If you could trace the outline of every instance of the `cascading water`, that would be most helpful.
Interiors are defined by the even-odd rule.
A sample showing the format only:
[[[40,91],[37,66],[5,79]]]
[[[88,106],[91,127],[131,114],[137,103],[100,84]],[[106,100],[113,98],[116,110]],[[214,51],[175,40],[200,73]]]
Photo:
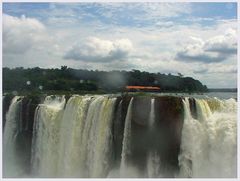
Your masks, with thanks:
[[[73,95],[66,101],[65,96],[47,96],[43,102],[36,107],[31,107],[32,101],[27,102],[23,97],[15,96],[12,101],[5,117],[6,121],[3,133],[3,177],[72,177],[77,178],[91,177],[95,178],[106,177],[220,177],[237,177],[237,102],[233,99],[223,100],[207,98],[203,99],[164,97],[155,97],[150,99],[146,97],[119,97],[112,95],[87,95],[83,96]],[[28,158],[23,154],[26,149],[31,149],[31,166],[27,167]],[[33,129],[32,126],[33,112],[25,113],[36,108]],[[24,139],[32,138],[32,145]],[[29,147],[23,146],[28,143]]]
[[[149,119],[149,124],[150,130],[152,128],[155,121],[155,100],[153,97],[151,100],[151,105]]]
[[[127,158],[130,154],[131,131],[131,127],[132,111],[132,106],[134,98],[132,97],[128,106],[127,114],[126,116],[124,130],[123,140],[122,147],[121,159],[120,170],[120,177],[131,177],[130,172],[129,173],[130,166],[128,166],[127,159]]]
[[[41,177],[52,177],[56,176],[58,161],[58,151],[59,139],[60,135],[59,133],[61,121],[62,116],[65,103],[65,99],[64,96],[47,96],[42,104],[41,104],[36,108],[33,134],[32,161],[32,167],[34,175]]]
[[[237,165],[236,158],[237,152],[237,145],[236,141],[237,135],[236,136],[237,130],[237,114],[236,109],[237,111],[237,105],[235,99],[230,99],[226,101],[217,100],[221,105],[218,109],[213,112],[211,112],[210,108],[205,100],[197,100],[197,111],[198,115],[201,115],[200,120],[202,121],[207,134],[207,142],[210,146],[205,149],[206,154],[208,155],[208,159],[206,160],[208,167],[208,172],[202,174],[203,176],[212,177],[236,177],[237,173],[236,167]]]
[[[153,178],[160,177],[160,157],[157,151],[155,150],[149,150],[148,154],[147,163],[147,175],[149,178]],[[155,100],[153,97],[151,100],[151,105],[149,119],[149,131],[151,132],[153,128],[155,120]]]
[[[160,162],[160,158],[157,152],[158,151],[151,151],[148,153],[147,168],[147,174],[149,175],[146,175],[150,178],[154,178],[161,177],[160,172],[160,166],[161,166]]]
[[[89,108],[87,113],[86,122],[84,128],[82,140],[82,145],[81,143],[82,148],[80,152],[83,158],[82,163],[84,163],[87,169],[88,177],[106,177],[107,173],[109,170],[109,157],[111,154],[112,137],[111,132],[113,114],[114,106],[116,99],[114,98],[110,98],[102,96],[94,98],[92,102],[90,103]]]
[[[60,129],[60,135],[59,156],[60,160],[58,164],[59,175],[61,176],[65,176],[74,177],[81,176],[80,171],[83,171],[84,166],[82,162],[83,160],[81,153],[81,144],[82,138],[85,122],[87,109],[91,99],[91,97],[75,96],[71,97],[67,103],[64,113]]]
[[[6,177],[18,177],[24,174],[24,170],[21,167],[20,159],[18,153],[16,140],[18,135],[22,128],[21,111],[21,106],[22,98],[24,97],[16,96],[12,99],[12,101],[8,111],[6,115],[6,123],[3,136],[3,176]]]
[[[202,99],[196,99],[197,120],[192,118],[188,99],[184,99],[184,112],[185,116],[183,128],[182,133],[181,154],[179,155],[180,173],[180,177],[236,177],[237,171],[236,169],[237,165],[237,145],[236,141],[237,125],[236,126],[237,114],[236,112],[237,108],[237,102],[233,99],[222,101],[217,99],[213,100],[211,106],[214,107],[214,113],[209,106],[207,101]],[[212,106],[215,104],[216,106]]]
[[[204,149],[201,144],[203,144],[205,136],[204,131],[201,124],[198,120],[193,119],[192,115],[191,114],[189,102],[188,98],[185,98],[185,100],[183,100],[184,110],[184,120],[182,132],[181,151],[179,157],[180,173],[180,177],[194,177],[193,169],[195,166],[199,166],[199,163],[203,163],[201,161],[202,157],[198,156],[199,152],[203,149]],[[193,157],[196,157],[196,159],[193,163]],[[201,170],[196,169],[196,173],[197,172]],[[195,143],[199,142],[199,144]]]
[[[32,159],[33,169],[40,176],[51,177],[55,177],[59,176],[64,177],[102,177],[106,176],[109,166],[109,160],[112,139],[111,130],[113,111],[116,98],[110,98],[102,96],[91,97],[89,96],[72,96],[68,102],[64,111],[65,99],[57,97],[58,98],[51,99],[51,97],[47,97],[43,104],[39,106],[36,112],[35,124],[36,136],[34,140],[33,161]]]

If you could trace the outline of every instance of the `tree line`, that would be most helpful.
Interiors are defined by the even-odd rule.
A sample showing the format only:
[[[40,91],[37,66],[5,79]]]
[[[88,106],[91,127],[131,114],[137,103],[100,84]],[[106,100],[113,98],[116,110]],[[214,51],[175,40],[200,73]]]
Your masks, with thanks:
[[[19,67],[11,69],[7,67],[3,68],[3,92],[14,91],[50,91],[101,91],[107,93],[112,93],[124,91],[125,86],[129,85],[152,86],[157,86],[161,88],[161,92],[203,92],[208,91],[207,86],[202,84],[199,80],[196,80],[190,77],[185,77],[180,73],[176,75],[157,73],[151,73],[144,71],[135,70],[127,71],[108,71],[88,70],[68,68],[67,66],[61,66],[61,68],[44,69],[39,67],[31,68],[27,68]]]

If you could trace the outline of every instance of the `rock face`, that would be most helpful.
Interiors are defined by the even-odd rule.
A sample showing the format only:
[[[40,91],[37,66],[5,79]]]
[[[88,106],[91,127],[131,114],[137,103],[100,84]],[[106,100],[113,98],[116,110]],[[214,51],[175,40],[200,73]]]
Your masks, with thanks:
[[[178,169],[178,155],[180,150],[181,138],[181,134],[183,123],[183,107],[181,98],[171,97],[159,97],[156,102],[157,103],[156,110],[157,108],[156,115],[156,126],[155,128],[158,133],[158,137],[160,142],[160,144],[158,144],[157,148],[160,152],[161,162],[163,165],[163,170],[166,170],[165,175],[166,173],[165,177],[173,177],[173,175],[169,173],[175,173]],[[155,145],[154,142],[153,145]]]
[[[138,166],[139,170],[143,170],[147,169],[146,164],[148,158],[149,151],[152,151],[158,154],[160,158],[161,167],[160,170],[162,171],[163,177],[173,177],[173,174],[178,171],[178,156],[180,148],[181,135],[181,131],[183,122],[183,116],[182,112],[183,110],[181,98],[171,97],[155,97],[154,115],[155,119],[153,125],[149,126],[149,117],[151,109],[151,99],[148,97],[137,97],[134,102],[133,107],[132,132],[132,144],[131,157],[133,164]],[[143,178],[146,175],[142,175]]]
[[[195,99],[191,98],[189,98],[190,108],[191,114],[194,119],[197,119],[197,112],[196,107],[196,103]]]
[[[40,98],[26,97],[23,99],[22,106],[22,117],[23,127],[22,131],[19,135],[18,139],[19,146],[18,144],[19,149],[18,150],[20,151],[19,155],[23,155],[22,158],[22,160],[26,166],[26,171],[27,173],[31,173],[31,167],[30,163],[31,159],[31,154],[32,136],[33,132],[34,116],[35,110],[39,103],[40,103]]]
[[[134,96],[132,111],[130,143],[130,148],[129,155],[127,155],[128,162],[139,170],[139,176],[143,177],[147,177],[146,173],[142,171],[148,169],[147,165],[149,154],[151,151],[159,155],[160,169],[162,173],[162,177],[172,177],[179,171],[178,162],[178,157],[180,149],[181,136],[181,132],[183,124],[183,107],[182,98],[165,96],[161,97],[141,96]],[[43,98],[37,96],[35,97],[24,97],[22,101],[21,110],[21,115],[22,123],[21,128],[17,136],[17,143],[16,147],[21,161],[25,168],[27,175],[31,173],[31,149],[35,109],[42,99]],[[128,107],[132,96],[127,95],[127,96],[118,97],[115,106],[112,127],[112,137],[113,141],[111,167],[119,167],[121,160],[122,147],[124,134],[124,128]],[[11,97],[5,97],[3,103],[3,124],[4,126],[6,113],[10,104]],[[191,106],[194,113],[195,104],[193,99]],[[154,117],[150,117],[152,113]]]

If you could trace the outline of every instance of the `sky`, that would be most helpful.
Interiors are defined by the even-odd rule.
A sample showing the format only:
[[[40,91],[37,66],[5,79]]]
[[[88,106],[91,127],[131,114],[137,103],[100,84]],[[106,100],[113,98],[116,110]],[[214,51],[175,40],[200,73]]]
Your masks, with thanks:
[[[210,88],[237,88],[237,3],[232,2],[224,3],[185,3],[150,3],[136,2],[134,3],[3,3],[3,48],[3,67],[28,67],[59,68],[64,65],[78,69],[101,70],[130,70],[134,69],[151,72],[170,73],[175,75],[179,73],[199,80]]]

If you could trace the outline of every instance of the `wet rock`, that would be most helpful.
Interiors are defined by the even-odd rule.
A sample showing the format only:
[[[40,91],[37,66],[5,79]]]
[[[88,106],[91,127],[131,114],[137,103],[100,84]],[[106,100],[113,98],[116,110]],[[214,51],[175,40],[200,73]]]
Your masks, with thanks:
[[[124,132],[125,120],[129,103],[131,99],[131,96],[126,96],[122,97],[118,97],[117,100],[116,105],[115,112],[113,120],[113,146],[114,158],[115,166],[119,166],[120,165],[122,149],[123,136]]]
[[[138,168],[138,170],[146,170],[146,164],[148,153],[151,151],[155,151],[160,155],[161,169],[164,177],[174,177],[174,173],[177,173],[179,169],[178,164],[178,155],[180,150],[181,138],[181,132],[183,124],[183,107],[181,98],[173,97],[155,97],[155,121],[152,127],[150,128],[148,123],[149,119],[150,107],[151,101],[151,97],[138,98],[134,99],[131,139],[131,158],[130,162]],[[144,177],[144,175],[141,176]]]
[[[191,114],[194,119],[197,119],[197,113],[196,106],[196,102],[194,98],[189,98],[189,102],[190,106]]]

